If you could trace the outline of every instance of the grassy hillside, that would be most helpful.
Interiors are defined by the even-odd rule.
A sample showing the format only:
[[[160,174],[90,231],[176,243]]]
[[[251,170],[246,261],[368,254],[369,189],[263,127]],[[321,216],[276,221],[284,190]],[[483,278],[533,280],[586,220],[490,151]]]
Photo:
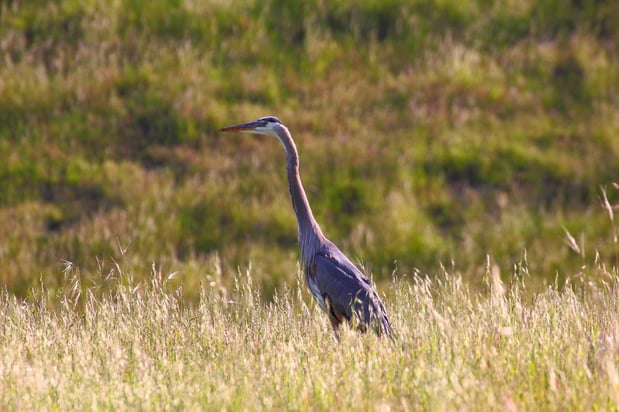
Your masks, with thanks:
[[[297,268],[296,226],[287,193],[281,146],[270,138],[218,135],[217,128],[272,113],[288,124],[299,145],[303,178],[316,215],[327,235],[348,253],[370,267],[379,284],[393,272],[438,274],[441,266],[451,267],[474,285],[479,285],[488,253],[506,275],[525,266],[534,281],[548,281],[590,271],[594,262],[617,267],[616,230],[601,202],[604,187],[611,205],[618,202],[619,192],[610,184],[619,177],[619,16],[612,1],[430,1],[243,1],[239,2],[160,0],[150,2],[60,1],[4,1],[0,7],[0,273],[2,284],[11,292],[25,296],[41,280],[51,291],[65,286],[64,264],[78,268],[84,286],[106,284],[102,276],[120,264],[139,281],[155,266],[164,273],[175,272],[187,298],[198,299],[199,283],[220,277],[231,287],[233,275],[251,265],[254,280],[268,297],[276,287],[295,282]],[[564,228],[574,236],[576,244],[567,245]]]

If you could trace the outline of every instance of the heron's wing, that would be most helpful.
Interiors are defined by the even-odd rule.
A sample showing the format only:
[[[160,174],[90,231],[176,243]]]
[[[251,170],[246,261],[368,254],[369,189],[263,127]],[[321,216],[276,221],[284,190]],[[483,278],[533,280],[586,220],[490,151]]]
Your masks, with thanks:
[[[322,294],[326,296],[339,312],[349,319],[353,316],[353,311],[363,325],[371,323],[377,323],[376,327],[389,334],[390,329],[389,322],[384,306],[377,293],[368,278],[355,266],[351,262],[343,253],[334,247],[328,250],[324,250],[315,255],[312,274]]]

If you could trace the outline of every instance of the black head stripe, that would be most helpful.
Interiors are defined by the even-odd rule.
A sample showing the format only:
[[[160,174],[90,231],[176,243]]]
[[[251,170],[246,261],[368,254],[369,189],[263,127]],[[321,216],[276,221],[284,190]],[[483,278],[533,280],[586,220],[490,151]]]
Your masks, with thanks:
[[[265,117],[258,119],[265,122],[276,123],[281,124],[281,121],[276,117],[272,116],[268,116],[266,117]]]

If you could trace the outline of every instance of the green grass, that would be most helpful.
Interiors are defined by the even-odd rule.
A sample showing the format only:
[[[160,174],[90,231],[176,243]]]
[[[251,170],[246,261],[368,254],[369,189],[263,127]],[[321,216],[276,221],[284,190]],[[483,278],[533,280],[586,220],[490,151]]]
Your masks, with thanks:
[[[176,409],[329,410],[337,409],[405,410],[612,410],[619,407],[618,337],[619,274],[596,267],[600,282],[590,282],[584,277],[574,277],[569,283],[533,294],[527,287],[531,278],[526,269],[502,283],[498,266],[488,263],[482,292],[472,292],[460,275],[445,272],[433,278],[416,275],[390,281],[385,302],[398,338],[393,342],[371,334],[361,335],[348,328],[342,329],[340,343],[334,341],[327,318],[308,297],[303,285],[280,289],[269,304],[263,303],[250,271],[235,277],[235,288],[226,289],[215,267],[199,288],[200,298],[194,306],[186,304],[173,276],[153,267],[148,283],[135,284],[134,275],[119,265],[107,273],[100,273],[102,283],[85,289],[80,272],[68,264],[65,274],[68,286],[56,294],[43,287],[35,300],[23,301],[4,291],[0,297],[3,319],[0,325],[0,406],[6,410],[44,410],[123,409],[160,410]],[[104,283],[109,292],[96,291]]]
[[[507,274],[526,250],[535,275],[542,283],[567,274],[584,262],[565,245],[563,227],[582,237],[610,266],[617,256],[600,204],[600,187],[608,187],[619,176],[617,105],[619,21],[611,1],[577,2],[434,1],[341,1],[328,4],[300,1],[189,2],[160,0],[149,3],[57,0],[48,2],[4,2],[0,11],[0,30],[4,62],[0,67],[0,227],[7,228],[0,240],[0,276],[7,289],[23,297],[42,276],[49,288],[63,287],[62,260],[70,260],[86,273],[121,257],[127,247],[137,274],[144,277],[153,261],[191,284],[198,284],[205,265],[220,264],[228,287],[238,269],[252,265],[255,278],[268,299],[274,289],[293,281],[296,268],[296,227],[286,188],[281,148],[273,139],[221,136],[218,127],[275,113],[292,129],[301,153],[302,173],[314,211],[326,233],[350,255],[371,266],[379,284],[394,271],[434,273],[453,261],[468,283],[479,284],[478,270],[490,253]],[[187,288],[186,299],[197,300],[196,288]],[[607,190],[612,205],[618,201],[617,191]]]
[[[619,408],[617,313],[619,250],[614,216],[619,199],[619,101],[619,15],[612,0],[478,0],[200,1],[2,1],[0,13],[0,277],[4,289],[0,298],[0,409],[258,409],[609,410]],[[332,340],[327,322],[299,283],[296,225],[287,190],[283,152],[275,139],[217,134],[218,127],[275,114],[290,127],[300,151],[302,176],[315,214],[327,235],[373,274],[399,336],[395,344],[344,331],[340,345]]]
[[[617,406],[616,300],[619,251],[613,207],[619,203],[619,100],[619,14],[613,1],[397,0],[335,1],[153,1],[3,1],[0,10],[0,277],[3,287],[1,409],[165,408],[250,408],[335,409],[365,406],[442,410],[462,407],[504,409],[611,409]],[[349,332],[338,347],[330,338],[326,320],[298,289],[296,224],[287,189],[282,148],[273,138],[217,134],[218,127],[275,114],[291,129],[300,151],[302,176],[316,216],[325,233],[351,257],[372,272],[400,334],[397,345]],[[175,275],[163,283],[160,273]]]

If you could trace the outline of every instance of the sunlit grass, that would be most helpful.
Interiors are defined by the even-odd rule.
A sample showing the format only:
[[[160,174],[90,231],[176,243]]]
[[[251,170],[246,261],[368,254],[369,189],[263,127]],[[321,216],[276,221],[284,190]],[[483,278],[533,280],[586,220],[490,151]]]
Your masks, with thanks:
[[[86,289],[80,280],[80,271],[67,264],[67,287],[60,293],[38,293],[39,297],[23,301],[4,291],[0,298],[3,320],[0,327],[0,404],[3,409],[141,409],[145,410],[184,409],[320,410],[324,409],[501,410],[576,410],[611,409],[619,407],[619,375],[616,362],[619,351],[618,318],[619,275],[597,267],[597,281],[591,283],[586,275],[533,294],[526,286],[531,276],[524,271],[502,283],[496,266],[489,264],[484,276],[486,287],[482,292],[471,292],[458,274],[444,273],[431,278],[417,274],[394,280],[385,289],[385,302],[397,335],[395,342],[343,329],[339,343],[334,340],[325,315],[308,299],[302,283],[278,291],[270,304],[263,304],[249,272],[238,275],[233,289],[224,288],[216,272],[201,284],[199,303],[186,305],[173,276],[152,268],[149,281],[137,284],[121,266],[99,276],[110,292],[101,293],[96,284]]]
[[[618,259],[617,211],[619,163],[617,16],[613,2],[418,0],[310,2],[300,0],[184,1],[4,1],[0,6],[0,270],[0,410],[168,409],[209,410],[610,410],[619,408]],[[302,175],[314,213],[327,236],[372,272],[398,335],[395,343],[344,329],[339,344],[333,339],[327,319],[311,301],[298,274],[296,224],[287,189],[283,153],[275,139],[216,134],[218,127],[268,114],[278,115],[291,129],[300,151]]]

